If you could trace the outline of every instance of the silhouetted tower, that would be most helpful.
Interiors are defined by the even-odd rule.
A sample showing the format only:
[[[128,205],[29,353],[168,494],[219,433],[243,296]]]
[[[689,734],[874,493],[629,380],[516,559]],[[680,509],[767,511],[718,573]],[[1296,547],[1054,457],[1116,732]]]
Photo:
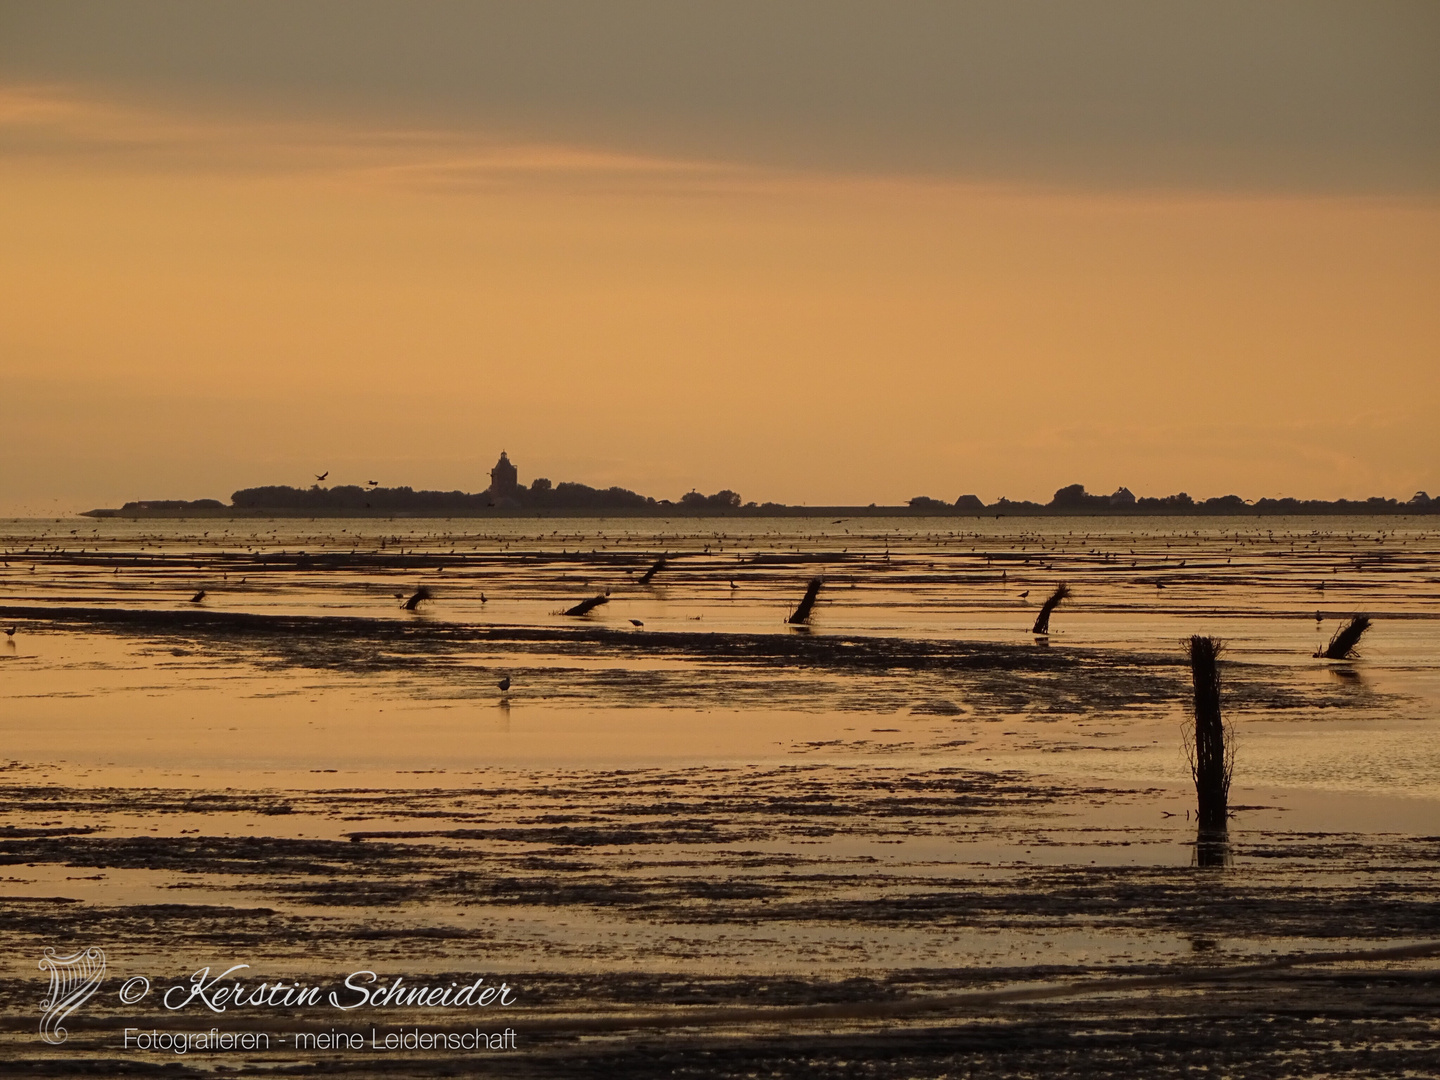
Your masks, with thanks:
[[[490,472],[491,482],[489,492],[497,497],[514,497],[519,490],[517,470],[509,460],[506,452],[503,451],[496,465]]]

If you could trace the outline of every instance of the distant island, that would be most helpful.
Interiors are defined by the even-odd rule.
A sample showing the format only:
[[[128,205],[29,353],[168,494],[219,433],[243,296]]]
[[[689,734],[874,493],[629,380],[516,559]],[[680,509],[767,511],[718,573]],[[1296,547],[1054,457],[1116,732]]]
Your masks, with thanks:
[[[988,504],[975,495],[961,495],[953,502],[920,495],[899,506],[809,506],[747,502],[730,489],[707,495],[692,490],[677,501],[654,499],[620,487],[597,489],[584,484],[537,478],[527,486],[518,483],[518,471],[503,450],[486,490],[476,493],[415,490],[409,487],[383,487],[378,484],[323,486],[324,473],[311,487],[265,486],[234,491],[228,505],[216,499],[131,501],[116,509],[93,509],[81,515],[96,518],[273,517],[690,516],[958,516],[962,517],[1132,515],[1250,516],[1440,514],[1440,498],[1432,499],[1422,490],[1406,501],[1376,496],[1363,500],[1305,500],[1269,497],[1250,502],[1234,494],[1197,501],[1184,492],[1162,497],[1137,497],[1124,486],[1109,496],[1088,493],[1080,483],[1060,488],[1049,503],[1000,499]]]

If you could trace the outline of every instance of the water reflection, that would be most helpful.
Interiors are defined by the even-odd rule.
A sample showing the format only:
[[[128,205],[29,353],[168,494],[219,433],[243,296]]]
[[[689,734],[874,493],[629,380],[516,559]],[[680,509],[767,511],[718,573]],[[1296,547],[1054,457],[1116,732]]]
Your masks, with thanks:
[[[1227,867],[1233,865],[1233,856],[1228,837],[1228,830],[1208,830],[1201,828],[1197,832],[1192,865],[1201,868],[1212,868]]]

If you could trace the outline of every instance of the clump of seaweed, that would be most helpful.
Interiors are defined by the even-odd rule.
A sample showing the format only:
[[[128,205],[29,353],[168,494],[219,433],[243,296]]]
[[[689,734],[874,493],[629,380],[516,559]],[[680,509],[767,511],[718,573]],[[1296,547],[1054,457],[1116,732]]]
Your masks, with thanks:
[[[1044,603],[1036,619],[1031,633],[1040,635],[1049,633],[1049,622],[1051,614],[1059,604],[1070,596],[1070,591],[1067,584],[1062,582],[1056,588],[1050,596]]]
[[[563,612],[564,616],[582,616],[587,614],[597,607],[609,603],[609,598],[602,594],[585,600]]]
[[[417,588],[412,596],[408,598],[403,606],[405,610],[412,611],[416,611],[420,603],[434,599],[433,595],[427,587],[422,585]]]
[[[792,625],[798,625],[806,623],[812,612],[822,585],[822,578],[816,577],[809,582],[806,593],[799,605],[786,621]]]
[[[1227,831],[1228,799],[1235,759],[1234,727],[1224,722],[1221,710],[1218,658],[1224,644],[1218,639],[1196,635],[1188,640],[1194,690],[1194,719],[1183,728],[1184,743],[1196,788],[1199,829],[1202,833],[1221,834]]]
[[[1364,615],[1356,615],[1333,635],[1328,645],[1324,649],[1313,653],[1314,657],[1335,660],[1344,660],[1356,655],[1354,651],[1361,638],[1373,624],[1370,618]]]

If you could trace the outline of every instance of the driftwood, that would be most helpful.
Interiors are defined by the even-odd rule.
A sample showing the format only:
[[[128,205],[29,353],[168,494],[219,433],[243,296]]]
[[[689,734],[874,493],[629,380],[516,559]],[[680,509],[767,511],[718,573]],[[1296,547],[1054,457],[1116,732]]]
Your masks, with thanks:
[[[1357,644],[1372,624],[1368,616],[1358,614],[1337,631],[1332,637],[1326,648],[1313,654],[1315,657],[1336,660],[1343,660],[1351,657]]]
[[[1052,613],[1059,604],[1070,596],[1070,591],[1067,584],[1061,583],[1044,603],[1035,621],[1032,631],[1036,635],[1049,633],[1049,620]]]
[[[808,620],[816,602],[822,585],[822,579],[817,577],[810,580],[804,597],[799,605],[786,621],[790,624],[795,625],[803,624]]]
[[[602,594],[585,600],[563,612],[564,616],[582,616],[587,614],[597,607],[609,603],[609,598]]]
[[[413,595],[404,603],[404,609],[411,611],[417,610],[419,603],[433,599],[432,594],[428,588],[422,585],[418,587]]]
[[[656,574],[666,566],[666,559],[662,556],[638,579],[638,583],[642,585],[648,585]]]

